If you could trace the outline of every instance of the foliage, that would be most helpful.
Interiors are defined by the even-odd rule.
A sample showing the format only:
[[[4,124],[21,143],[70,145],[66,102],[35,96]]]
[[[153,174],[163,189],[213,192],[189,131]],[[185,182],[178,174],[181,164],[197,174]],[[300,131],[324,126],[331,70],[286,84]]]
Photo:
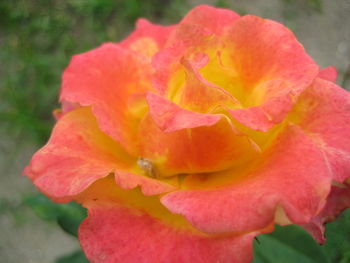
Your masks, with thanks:
[[[327,240],[324,246],[316,243],[308,233],[299,227],[294,225],[283,227],[277,226],[273,233],[259,236],[254,245],[255,251],[255,259],[253,263],[277,263],[275,262],[292,263],[298,262],[307,263],[345,263],[350,262],[350,237],[348,233],[350,232],[350,210],[348,210],[342,214],[338,220],[327,225],[326,230],[326,234]]]
[[[65,231],[70,234],[77,236],[78,227],[83,219],[87,216],[84,208],[77,204],[73,202],[66,204],[58,204],[53,202],[45,196],[41,194],[36,194],[25,197],[23,203],[32,208],[37,215],[44,220],[51,221],[57,221],[58,225]]]
[[[93,48],[106,41],[116,41],[124,37],[134,25],[136,18],[143,17],[158,21],[166,17],[168,23],[174,22],[180,18],[186,10],[186,6],[183,0],[169,1],[154,0],[146,1],[132,0],[128,1],[118,0],[74,0],[70,1],[50,0],[17,0],[13,1],[0,1],[0,60],[7,62],[0,67],[1,82],[0,96],[3,100],[0,106],[0,122],[7,133],[17,138],[25,136],[35,141],[40,145],[46,141],[53,123],[52,110],[58,106],[57,99],[61,74],[68,63],[72,55],[86,51]]]
[[[83,252],[81,251],[75,251],[74,253],[67,255],[61,257],[56,260],[55,263],[88,263],[88,261],[85,256]]]

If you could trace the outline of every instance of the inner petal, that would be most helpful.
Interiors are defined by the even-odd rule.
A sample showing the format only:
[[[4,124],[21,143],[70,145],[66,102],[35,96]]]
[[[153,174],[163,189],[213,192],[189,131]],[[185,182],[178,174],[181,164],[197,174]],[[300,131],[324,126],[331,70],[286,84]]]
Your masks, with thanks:
[[[242,134],[238,134],[232,128],[231,124],[227,119],[223,118],[213,125],[193,128],[189,128],[168,132],[161,131],[150,115],[141,122],[139,134],[141,157],[150,160],[160,175],[161,176],[172,176],[181,174],[200,173],[205,173],[224,170],[239,163],[245,158],[254,159],[258,153],[248,138]]]

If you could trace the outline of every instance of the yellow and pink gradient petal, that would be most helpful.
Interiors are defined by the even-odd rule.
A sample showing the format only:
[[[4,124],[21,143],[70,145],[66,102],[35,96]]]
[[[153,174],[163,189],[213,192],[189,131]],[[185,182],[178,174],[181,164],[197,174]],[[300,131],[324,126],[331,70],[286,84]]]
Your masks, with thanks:
[[[57,202],[77,201],[88,209],[88,217],[80,227],[79,238],[88,259],[97,263],[128,262],[230,262],[249,263],[252,259],[252,240],[256,235],[273,231],[274,225],[298,224],[308,230],[319,242],[323,242],[323,224],[335,218],[340,211],[350,206],[348,195],[350,170],[350,94],[334,83],[338,74],[334,67],[319,69],[290,30],[276,22],[250,15],[240,16],[229,10],[200,5],[191,10],[177,25],[159,26],[142,19],[138,20],[135,31],[121,43],[107,43],[91,51],[75,56],[65,71],[60,95],[61,109],[54,112],[57,122],[47,144],[35,154],[24,172],[41,191]]]

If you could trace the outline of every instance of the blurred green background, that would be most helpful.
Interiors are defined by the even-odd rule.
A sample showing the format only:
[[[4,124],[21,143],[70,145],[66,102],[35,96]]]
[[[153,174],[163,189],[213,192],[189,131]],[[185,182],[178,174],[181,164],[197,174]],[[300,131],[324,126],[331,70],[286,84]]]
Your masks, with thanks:
[[[59,106],[57,100],[62,71],[67,65],[72,55],[90,50],[107,41],[118,41],[124,38],[133,28],[135,20],[139,17],[145,17],[154,22],[165,24],[175,23],[193,7],[198,4],[205,3],[221,7],[230,8],[241,14],[253,14],[280,21],[293,30],[308,52],[321,67],[335,64],[339,73],[338,83],[345,88],[350,89],[350,0],[217,0],[210,1],[170,0],[73,0],[69,1],[55,0],[0,0],[0,168],[1,173],[0,196],[0,262],[13,263],[22,262],[45,263],[78,263],[87,262],[80,250],[76,237],[77,226],[85,216],[85,211],[76,204],[57,205],[38,193],[27,179],[21,176],[21,171],[35,150],[46,142],[53,124],[52,110]],[[328,242],[323,247],[319,246],[303,231],[293,226],[279,228],[272,234],[259,237],[255,244],[256,256],[255,263],[336,262],[350,262],[350,211],[342,215],[339,220],[326,226]]]

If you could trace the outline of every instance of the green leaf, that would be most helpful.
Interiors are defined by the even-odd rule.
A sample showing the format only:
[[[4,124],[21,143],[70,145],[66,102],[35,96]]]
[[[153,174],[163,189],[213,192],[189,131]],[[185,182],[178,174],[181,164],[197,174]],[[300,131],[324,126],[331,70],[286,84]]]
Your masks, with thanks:
[[[316,243],[308,233],[299,227],[294,225],[284,227],[276,226],[274,233],[261,235],[256,238],[259,240],[254,243],[254,250],[255,254],[253,263],[277,263],[281,262],[286,263],[294,263],[298,262],[307,263],[330,263],[325,254],[321,246]]]
[[[73,202],[68,204],[62,205],[60,205],[60,213],[57,218],[57,221],[61,228],[66,231],[66,232],[75,236],[77,236],[79,226],[82,221],[87,216],[86,214],[86,210],[79,205]]]
[[[63,230],[72,235],[77,236],[78,228],[81,222],[86,216],[86,210],[79,205],[73,202],[65,204],[57,204],[53,202],[48,198],[41,194],[37,194],[25,197],[23,201],[27,206],[31,207],[38,216],[44,220],[51,221],[57,221],[58,224]]]
[[[60,212],[60,209],[57,204],[53,203],[50,199],[41,194],[35,194],[33,195],[27,196],[23,199],[23,203],[33,209],[34,212],[42,219],[48,221],[56,220]]]
[[[339,216],[337,220],[327,225],[325,234],[326,238],[326,242],[323,248],[325,252],[328,256],[331,262],[348,263],[350,262],[350,209],[349,209]]]
[[[55,263],[87,263],[89,262],[86,258],[83,252],[79,250],[80,251],[75,251],[74,253],[67,255],[62,256],[55,261]]]

